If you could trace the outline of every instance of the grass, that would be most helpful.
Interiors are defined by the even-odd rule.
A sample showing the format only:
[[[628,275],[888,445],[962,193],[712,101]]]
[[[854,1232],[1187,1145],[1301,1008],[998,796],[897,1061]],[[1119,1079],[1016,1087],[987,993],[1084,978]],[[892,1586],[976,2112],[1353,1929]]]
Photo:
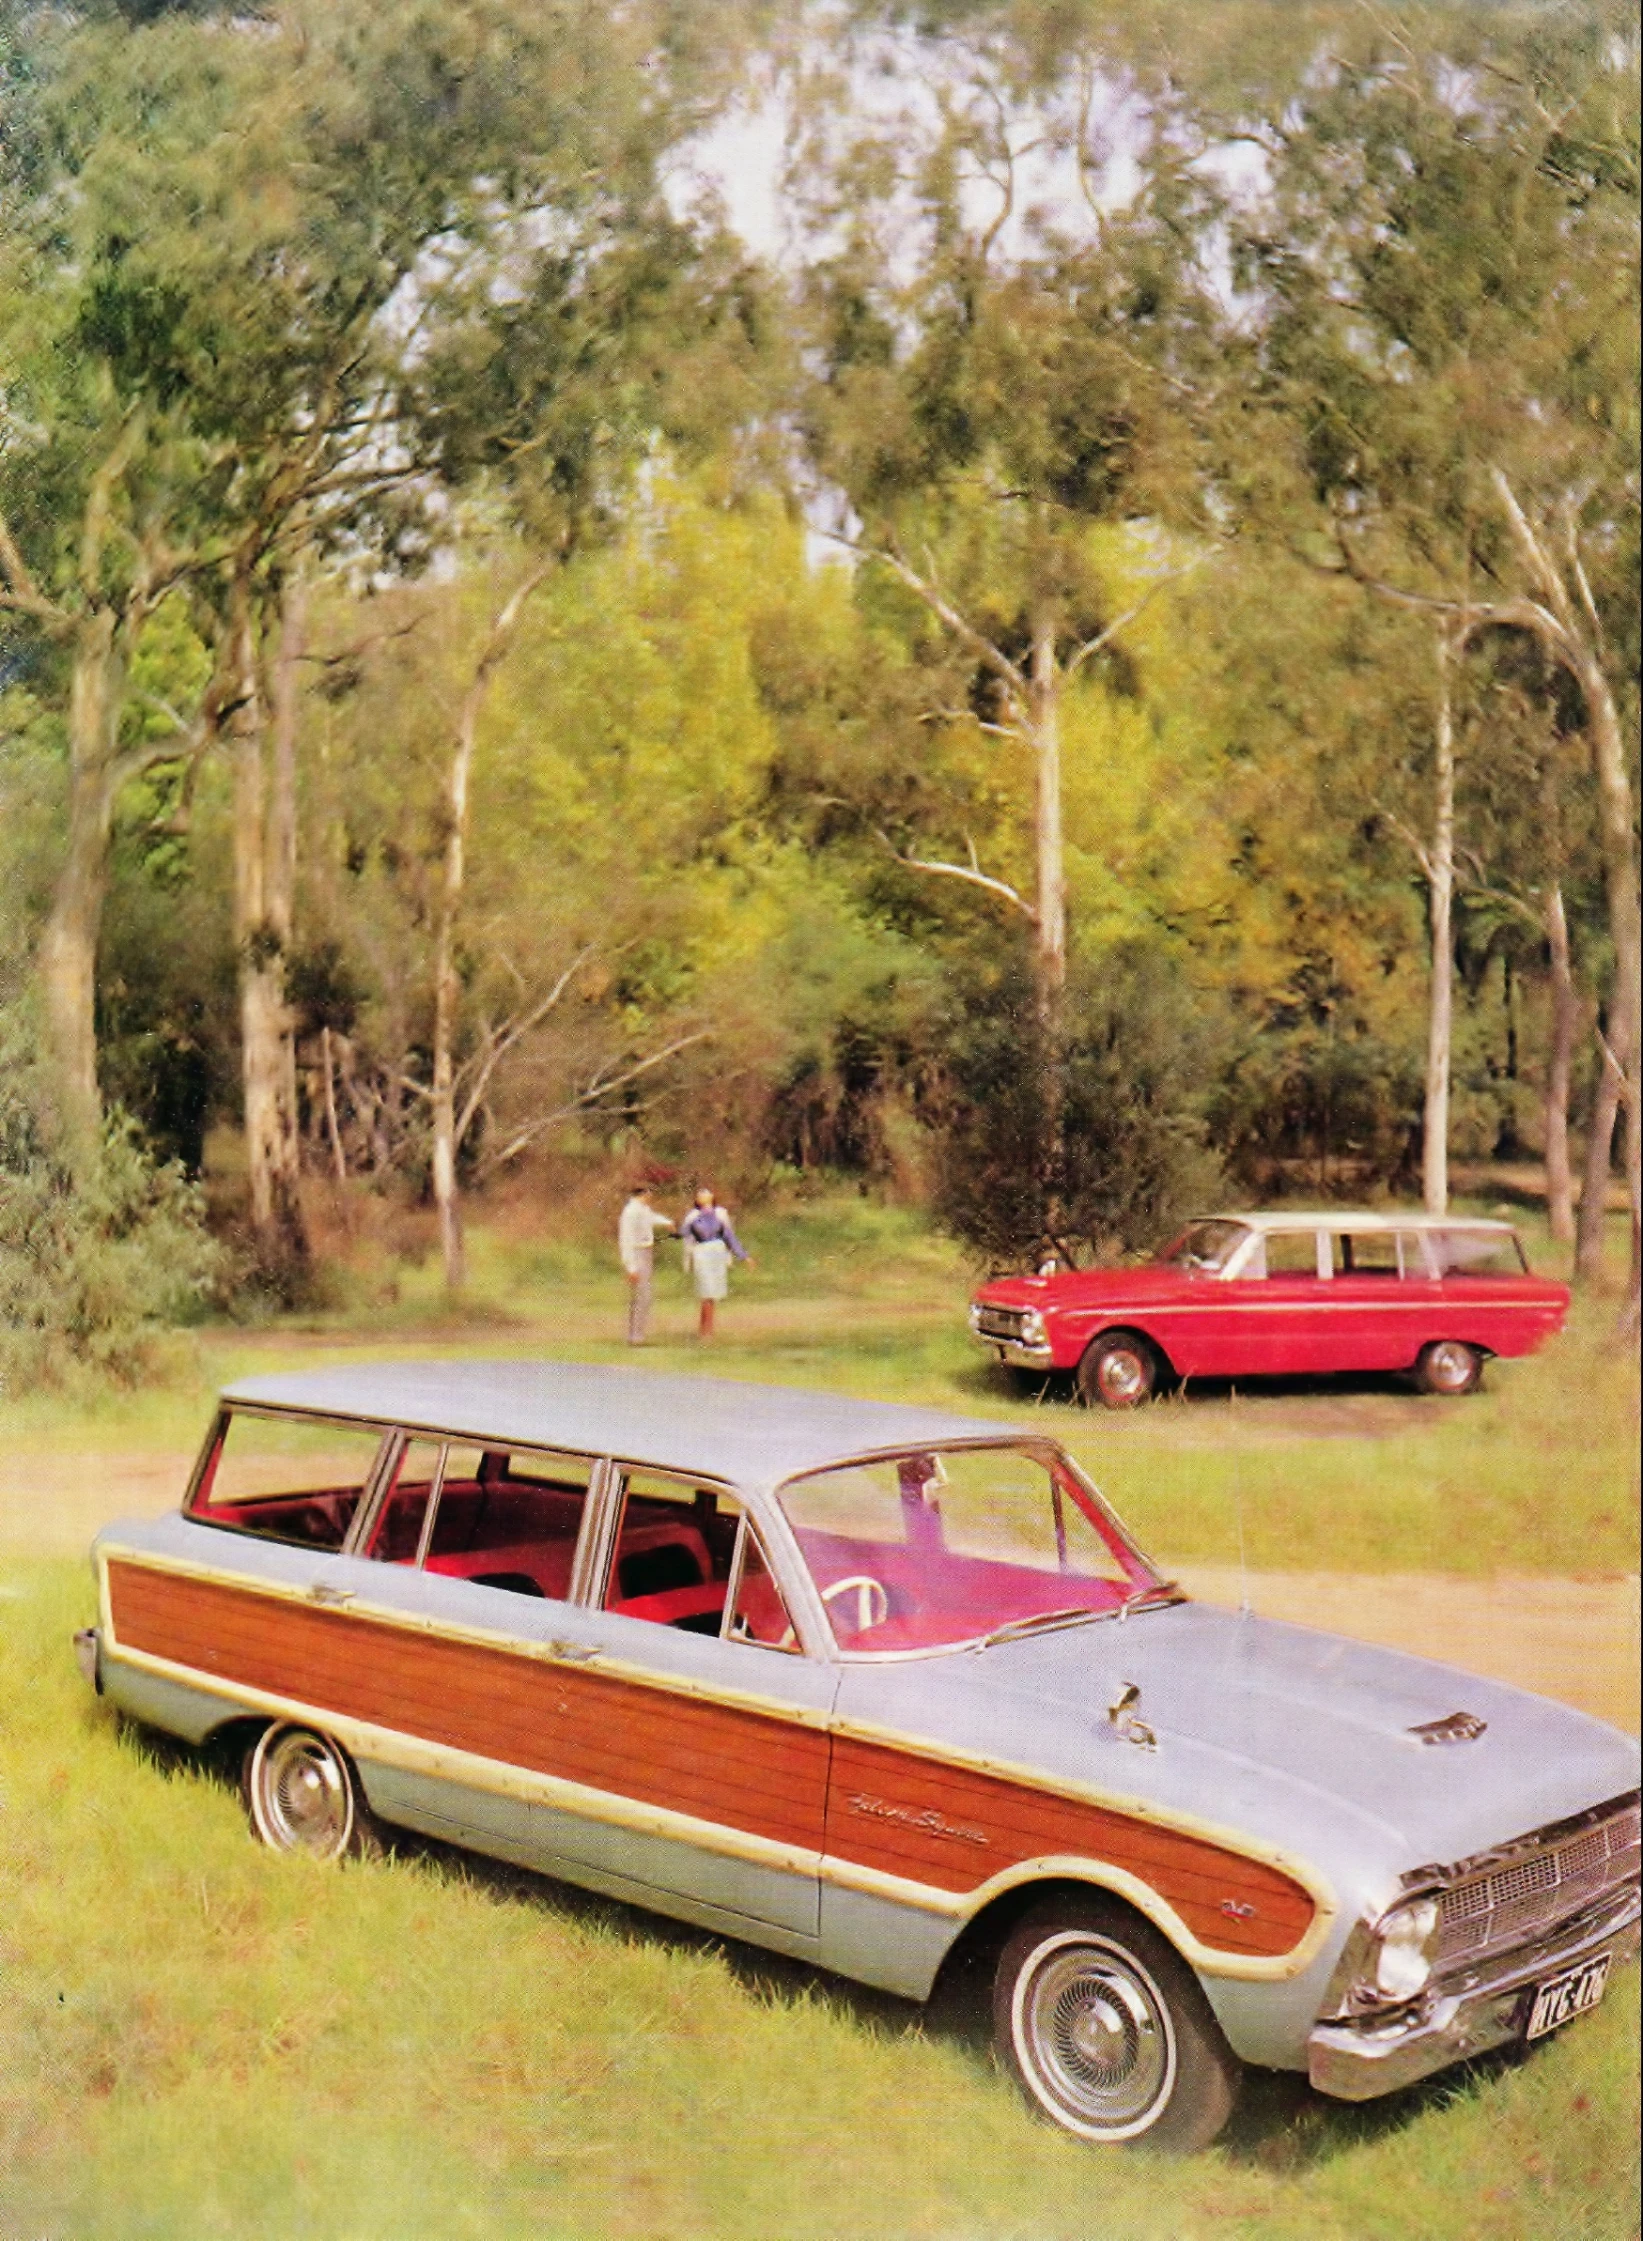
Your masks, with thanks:
[[[0,1664],[0,1976],[0,2233],[94,2241],[510,2237],[573,2241],[1048,2240],[1098,2232],[1114,2241],[1375,2241],[1381,2236],[1620,2239],[1630,2231],[1636,2049],[1630,1985],[1520,2069],[1493,2065],[1369,2110],[1333,2109],[1289,2081],[1261,2082],[1225,2146],[1187,2164],[1085,2152],[1027,2118],[962,2013],[932,2019],[799,1968],[429,1847],[331,1872],[253,1847],[231,1787],[195,1762],[124,1731],[77,1681],[65,1640],[85,1601],[74,1567],[58,1563],[12,1571]]]
[[[1187,2164],[1085,2152],[1029,2119],[999,2076],[962,2001],[928,2015],[798,1967],[428,1846],[329,1873],[255,1848],[230,1787],[206,1767],[123,1730],[77,1681],[66,1636],[90,1614],[82,1546],[100,1515],[172,1501],[216,1384],[243,1371],[372,1353],[535,1353],[619,1361],[620,1285],[599,1255],[518,1230],[477,1235],[472,1308],[453,1317],[430,1266],[355,1268],[353,1297],[301,1322],[201,1332],[139,1393],[8,1398],[0,1497],[0,2238],[78,2241],[350,2241],[532,2236],[534,2241],[1047,2241],[1099,2232],[1105,2241],[1540,2241],[1622,2241],[1636,2232],[1636,1973],[1522,2067],[1492,2063],[1358,2111],[1320,2102],[1296,2082],[1258,2080],[1224,2145]],[[1083,1453],[1147,1543],[1167,1562],[1232,1562],[1241,1529],[1252,1566],[1604,1574],[1635,1569],[1635,1370],[1606,1350],[1602,1301],[1540,1358],[1495,1369],[1482,1396],[1451,1407],[1380,1386],[1177,1400],[1119,1419],[1019,1396],[995,1381],[961,1334],[965,1269],[909,1218],[846,1199],[749,1224],[759,1266],[739,1276],[712,1353],[690,1344],[683,1288],[666,1274],[651,1364],[935,1402],[1053,1428]]]

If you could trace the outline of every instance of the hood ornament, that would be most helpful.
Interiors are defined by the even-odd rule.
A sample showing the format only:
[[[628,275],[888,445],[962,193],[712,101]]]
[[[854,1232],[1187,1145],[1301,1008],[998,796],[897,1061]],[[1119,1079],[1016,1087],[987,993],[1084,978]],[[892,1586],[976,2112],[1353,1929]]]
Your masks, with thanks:
[[[1447,1745],[1474,1741],[1486,1731],[1487,1721],[1465,1711],[1456,1711],[1442,1718],[1412,1726],[1406,1731],[1424,1745]]]
[[[1144,1749],[1153,1750],[1157,1749],[1157,1738],[1151,1727],[1135,1715],[1141,1693],[1137,1683],[1125,1682],[1107,1710],[1107,1720],[1118,1738]]]

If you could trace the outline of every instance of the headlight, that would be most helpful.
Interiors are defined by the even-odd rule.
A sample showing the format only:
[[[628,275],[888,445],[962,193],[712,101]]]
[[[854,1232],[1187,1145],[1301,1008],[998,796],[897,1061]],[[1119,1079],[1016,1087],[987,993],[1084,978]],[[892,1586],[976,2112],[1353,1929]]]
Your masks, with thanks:
[[[1383,1918],[1376,1933],[1377,1948],[1373,1974],[1376,1988],[1388,1998],[1407,2001],[1421,1992],[1431,1974],[1439,1917],[1437,1902],[1429,1897],[1395,1908]]]
[[[1036,1310],[1028,1309],[1022,1316],[1020,1337],[1023,1343],[1036,1347],[1046,1345],[1047,1333],[1041,1314]]]

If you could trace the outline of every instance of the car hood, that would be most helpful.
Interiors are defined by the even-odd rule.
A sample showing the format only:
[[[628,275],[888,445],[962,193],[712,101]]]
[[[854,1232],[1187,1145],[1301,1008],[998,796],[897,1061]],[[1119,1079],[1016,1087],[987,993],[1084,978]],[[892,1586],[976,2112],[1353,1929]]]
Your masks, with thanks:
[[[1295,1626],[1187,1603],[1000,1643],[939,1661],[991,1754],[1204,1822],[1214,1822],[1325,1866],[1337,1881],[1375,1880],[1422,1864],[1449,1864],[1630,1790],[1639,1780],[1638,1746],[1618,1731],[1568,1708],[1432,1661]],[[1459,1713],[1484,1724],[1472,1740],[1430,1743],[1411,1730]],[[1115,1697],[1133,1686],[1132,1716],[1152,1732],[1155,1749],[1129,1741],[1107,1715]],[[923,1667],[928,1703],[937,1696],[936,1666]]]
[[[1001,1306],[1026,1307],[1101,1305],[1115,1300],[1142,1301],[1179,1296],[1185,1287],[1215,1284],[1222,1281],[1212,1273],[1149,1264],[1127,1269],[1099,1269],[1060,1273],[1051,1277],[1021,1276],[996,1279],[978,1288],[976,1300]]]

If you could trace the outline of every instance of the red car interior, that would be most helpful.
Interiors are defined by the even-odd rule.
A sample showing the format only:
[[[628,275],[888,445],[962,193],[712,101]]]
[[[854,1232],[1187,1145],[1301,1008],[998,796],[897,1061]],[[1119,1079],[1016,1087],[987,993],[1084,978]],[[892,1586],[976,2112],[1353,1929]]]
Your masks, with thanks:
[[[978,1637],[995,1627],[1048,1612],[1079,1607],[1098,1613],[1116,1608],[1132,1590],[1132,1583],[1099,1576],[1019,1565],[903,1543],[853,1538],[800,1527],[797,1536],[813,1575],[824,1594],[831,1583],[865,1575],[879,1581],[890,1601],[889,1617],[859,1634],[848,1625],[850,1600],[831,1604],[832,1622],[841,1646],[887,1651],[920,1648]]]

